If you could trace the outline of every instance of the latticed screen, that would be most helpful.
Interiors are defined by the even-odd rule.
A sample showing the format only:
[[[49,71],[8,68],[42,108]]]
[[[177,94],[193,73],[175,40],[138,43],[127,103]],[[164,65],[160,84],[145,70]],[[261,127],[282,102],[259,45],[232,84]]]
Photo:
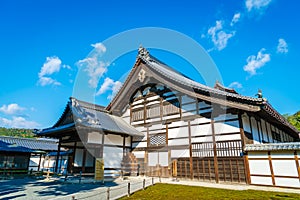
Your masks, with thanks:
[[[149,140],[150,144],[150,146],[156,146],[165,145],[166,143],[166,134],[158,134],[150,136]]]

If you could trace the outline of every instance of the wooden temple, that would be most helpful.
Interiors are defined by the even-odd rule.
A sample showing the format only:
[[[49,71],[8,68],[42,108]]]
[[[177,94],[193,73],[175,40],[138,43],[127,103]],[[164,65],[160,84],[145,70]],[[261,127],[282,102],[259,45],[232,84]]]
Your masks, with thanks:
[[[218,182],[237,182],[250,184],[251,182],[246,146],[279,143],[291,143],[299,141],[299,132],[261,96],[257,98],[249,97],[238,94],[234,89],[226,88],[219,83],[213,88],[204,85],[192,80],[168,66],[154,57],[144,48],[140,47],[136,61],[121,89],[107,107],[99,106],[71,98],[62,116],[53,127],[37,132],[41,136],[54,137],[59,139],[59,146],[74,150],[69,159],[68,173],[81,171],[94,173],[97,168],[97,159],[101,159],[104,166],[104,174],[124,174],[183,178],[203,180]],[[296,148],[295,155],[300,154]]]

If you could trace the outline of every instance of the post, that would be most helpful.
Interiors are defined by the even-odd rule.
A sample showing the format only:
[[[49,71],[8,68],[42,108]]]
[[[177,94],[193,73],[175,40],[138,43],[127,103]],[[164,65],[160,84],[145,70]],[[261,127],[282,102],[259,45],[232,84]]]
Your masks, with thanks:
[[[154,177],[152,177],[152,187],[154,184]]]
[[[145,179],[143,179],[143,191],[145,188]]]
[[[58,145],[58,149],[57,153],[55,166],[54,171],[54,172],[58,173],[58,169],[59,159],[60,153],[61,143],[61,139],[59,139]]]
[[[82,171],[80,171],[79,180],[79,185],[81,183],[82,173]]]
[[[130,182],[128,182],[128,193],[127,195],[129,198],[130,194]]]
[[[108,187],[107,190],[107,200],[111,199],[110,198],[110,187]]]

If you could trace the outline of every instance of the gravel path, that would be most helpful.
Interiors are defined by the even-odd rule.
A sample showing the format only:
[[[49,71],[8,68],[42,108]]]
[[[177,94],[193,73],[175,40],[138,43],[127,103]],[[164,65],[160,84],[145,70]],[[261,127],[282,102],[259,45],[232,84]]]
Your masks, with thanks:
[[[155,183],[159,182],[159,178],[151,179],[153,178],[136,177],[125,180],[118,179],[113,182],[107,182],[104,184],[97,182],[96,183],[91,179],[83,179],[80,185],[78,180],[73,180],[66,183],[61,181],[58,179],[53,179],[49,181],[43,180],[37,180],[29,178],[22,179],[0,180],[0,199],[33,200],[47,200],[51,199],[60,200],[70,200],[74,199],[91,200],[107,199],[107,195],[109,195],[110,199],[117,199],[122,196],[127,195],[128,191],[128,184],[130,181],[130,192],[132,193],[141,189],[145,183],[145,187],[152,185],[152,180]],[[246,190],[250,189],[255,190],[260,190],[282,192],[300,193],[300,189],[292,189],[273,187],[267,187],[239,184],[219,184],[187,180],[174,181],[174,180],[166,178],[162,178],[161,183],[177,184],[207,187],[228,189],[235,190]],[[145,182],[143,182],[145,178]]]

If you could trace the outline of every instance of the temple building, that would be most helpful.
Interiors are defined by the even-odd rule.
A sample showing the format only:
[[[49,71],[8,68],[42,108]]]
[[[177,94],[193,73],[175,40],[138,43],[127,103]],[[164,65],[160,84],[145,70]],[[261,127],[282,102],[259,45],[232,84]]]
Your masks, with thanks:
[[[52,137],[59,139],[59,148],[63,147],[72,150],[68,160],[68,173],[94,173],[95,179],[114,178],[124,175],[137,175],[171,177],[218,182],[236,182],[248,184],[266,185],[288,187],[300,187],[299,179],[300,175],[299,159],[300,151],[299,132],[264,99],[260,92],[257,98],[240,95],[234,90],[223,86],[217,82],[214,88],[209,87],[194,81],[173,69],[149,54],[146,48],[140,47],[136,61],[124,84],[108,106],[104,107],[82,101],[71,97],[61,117],[53,127],[37,131],[38,136]],[[290,170],[286,172],[286,161]]]

